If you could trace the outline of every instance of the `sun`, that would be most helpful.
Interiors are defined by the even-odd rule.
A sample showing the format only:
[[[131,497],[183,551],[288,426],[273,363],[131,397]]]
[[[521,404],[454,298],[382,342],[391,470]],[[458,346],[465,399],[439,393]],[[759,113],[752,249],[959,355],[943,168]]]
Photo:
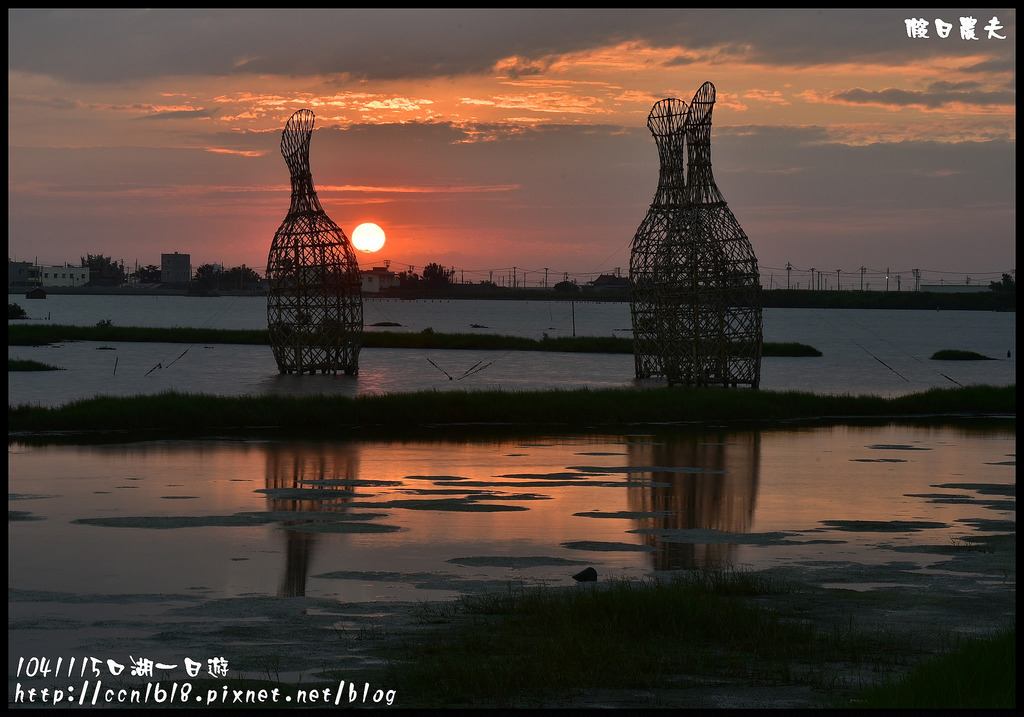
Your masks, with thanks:
[[[385,233],[376,223],[362,223],[353,230],[352,241],[355,248],[361,251],[369,253],[375,252],[381,249],[385,242]]]

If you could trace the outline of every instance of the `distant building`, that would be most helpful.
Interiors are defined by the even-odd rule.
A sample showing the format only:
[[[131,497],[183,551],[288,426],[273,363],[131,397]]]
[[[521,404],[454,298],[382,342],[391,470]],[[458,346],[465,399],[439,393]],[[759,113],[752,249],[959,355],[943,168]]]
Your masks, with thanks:
[[[386,267],[375,267],[361,272],[362,291],[366,293],[377,293],[381,291],[393,288],[398,288],[400,284],[397,274]]]
[[[39,267],[31,262],[19,262],[9,260],[9,287],[18,288],[34,287],[40,285],[40,278]]]
[[[182,254],[175,252],[172,254],[161,254],[161,283],[169,285],[179,285],[183,286],[189,284],[192,278],[191,271],[191,259],[190,254]]]
[[[73,266],[66,264],[59,266],[38,265],[28,262],[17,262],[9,261],[9,286],[18,288],[33,287],[78,287],[83,286],[90,281],[90,267]]]
[[[585,290],[599,291],[625,289],[629,289],[629,282],[628,278],[616,275],[608,274],[602,274],[596,279],[587,283],[584,287]]]
[[[90,281],[90,268],[66,264],[62,266],[39,266],[40,278],[40,285],[44,287],[82,287]]]

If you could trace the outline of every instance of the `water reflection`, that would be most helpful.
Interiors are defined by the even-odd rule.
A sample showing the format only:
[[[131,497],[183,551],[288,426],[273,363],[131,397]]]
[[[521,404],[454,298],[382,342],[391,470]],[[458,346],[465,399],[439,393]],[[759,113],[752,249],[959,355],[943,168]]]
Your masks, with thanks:
[[[723,542],[706,543],[661,542],[658,537],[672,530],[707,529],[733,533],[749,533],[753,522],[759,479],[761,432],[755,431],[720,435],[684,434],[669,442],[633,441],[629,443],[629,460],[634,469],[650,468],[648,474],[653,484],[633,486],[627,490],[629,511],[651,514],[634,520],[646,544],[657,549],[649,554],[655,571],[699,568],[734,564],[737,545]]]
[[[299,444],[269,444],[266,451],[266,490],[268,511],[275,512],[315,513],[320,511],[343,514],[354,493],[346,487],[353,485],[358,476],[358,447],[353,444],[335,444],[315,447]],[[317,534],[313,532],[289,529],[289,526],[309,525],[315,521],[310,516],[283,521],[283,533],[286,544],[284,577],[278,590],[278,596],[285,597],[304,596],[312,553],[318,541]]]
[[[1012,421],[985,428],[891,424],[741,431],[693,429],[648,436],[588,435],[470,441],[169,441],[102,446],[28,445],[12,442],[9,452],[9,585],[12,589],[79,593],[328,596],[344,600],[407,599],[515,580],[568,584],[581,567],[596,566],[601,576],[641,577],[659,571],[727,564],[755,567],[833,560],[873,563],[909,560],[908,551],[921,550],[913,559],[928,564],[954,539],[1000,529],[1013,519],[1015,431]]]

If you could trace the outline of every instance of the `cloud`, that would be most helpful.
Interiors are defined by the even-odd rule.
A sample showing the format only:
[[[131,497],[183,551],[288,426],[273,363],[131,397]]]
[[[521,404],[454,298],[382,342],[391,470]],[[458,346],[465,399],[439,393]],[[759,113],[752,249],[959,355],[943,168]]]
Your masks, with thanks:
[[[679,64],[728,58],[753,63],[805,66],[839,61],[856,62],[869,58],[920,59],[961,49],[958,45],[915,41],[905,38],[904,12],[896,10],[804,10],[514,9],[320,9],[125,9],[9,9],[9,69],[52,76],[71,82],[108,83],[168,76],[222,76],[246,74],[345,76],[354,79],[380,79],[446,77],[488,72],[497,67],[512,78],[544,72],[559,55],[632,42],[667,50],[663,63]],[[1013,42],[989,41],[971,48],[981,63],[999,58],[1013,66]],[[998,13],[1009,37],[1015,32],[1015,11]]]
[[[829,94],[826,101],[851,104],[863,104],[897,108],[906,107],[921,107],[929,109],[938,109],[956,104],[983,107],[1015,107],[1015,92],[1007,90],[987,91],[972,89],[970,91],[959,89],[956,83],[935,83],[927,90],[910,90],[891,88],[877,91],[855,88]]]
[[[134,119],[141,120],[168,119],[211,119],[214,115],[216,111],[210,111],[200,108],[195,109],[188,109],[160,111],[138,117]]]

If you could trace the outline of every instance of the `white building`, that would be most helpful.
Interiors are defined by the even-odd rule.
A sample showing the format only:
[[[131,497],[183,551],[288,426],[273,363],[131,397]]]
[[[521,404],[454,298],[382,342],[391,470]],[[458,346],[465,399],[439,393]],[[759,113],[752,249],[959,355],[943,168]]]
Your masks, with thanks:
[[[90,281],[90,267],[73,266],[66,264],[62,266],[47,266],[43,265],[35,267],[39,278],[39,286],[46,287],[82,287]]]
[[[397,275],[386,267],[375,267],[361,272],[362,291],[366,293],[377,293],[383,290],[399,287],[399,280]]]

